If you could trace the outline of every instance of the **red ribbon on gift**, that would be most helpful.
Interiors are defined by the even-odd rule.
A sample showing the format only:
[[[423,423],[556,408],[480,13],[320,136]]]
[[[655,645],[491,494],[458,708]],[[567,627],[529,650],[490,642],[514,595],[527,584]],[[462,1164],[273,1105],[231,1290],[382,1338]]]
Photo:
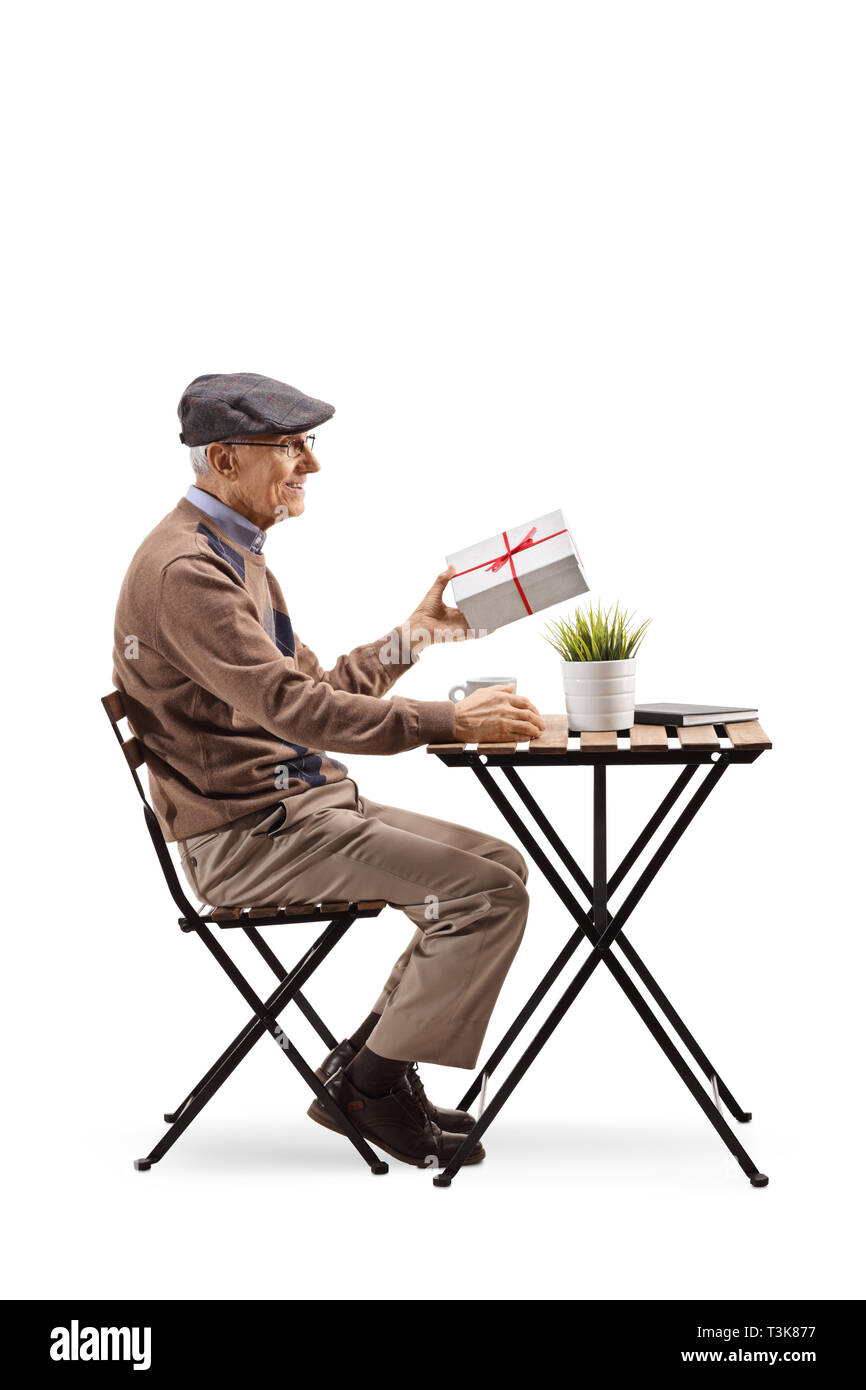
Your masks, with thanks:
[[[567,527],[536,540],[531,539],[537,528],[533,526],[519,543],[512,547],[508,539],[507,532],[502,533],[506,549],[502,555],[495,558],[492,562],[486,561],[453,575],[453,579],[482,568],[489,572],[497,572],[508,561],[510,565],[512,577],[528,614],[533,612],[517,576],[513,556],[532,546],[540,544],[559,535],[567,533]]]

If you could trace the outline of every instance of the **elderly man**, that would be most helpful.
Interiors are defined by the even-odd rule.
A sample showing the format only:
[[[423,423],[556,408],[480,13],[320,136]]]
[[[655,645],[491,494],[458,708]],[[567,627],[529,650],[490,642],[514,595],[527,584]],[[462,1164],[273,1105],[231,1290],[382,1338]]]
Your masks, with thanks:
[[[366,799],[335,753],[393,754],[435,741],[511,741],[537,736],[545,726],[534,705],[505,686],[480,690],[459,703],[384,697],[427,640],[471,635],[462,614],[442,602],[451,570],[443,571],[405,623],[342,656],[328,672],[294,632],[287,603],[262,554],[266,531],[277,521],[303,515],[307,480],[320,470],[310,431],[332,417],[333,407],[280,382],[253,373],[198,376],[184,392],[179,405],[181,441],[190,447],[196,483],[141,544],[123,582],[115,618],[114,677],[145,750],[153,803],[167,840],[178,842],[184,872],[201,901],[222,907],[379,898],[402,909],[417,929],[365,1021],[324,1060],[319,1072],[337,1103],[371,1142],[410,1165],[446,1164],[473,1123],[467,1113],[436,1107],[426,1096],[416,1063],[474,1067],[493,1006],[522,936],[527,916],[526,864],[513,846],[467,827]],[[328,1113],[316,1100],[307,1113],[333,1130]],[[467,1162],[485,1157],[479,1144]]]

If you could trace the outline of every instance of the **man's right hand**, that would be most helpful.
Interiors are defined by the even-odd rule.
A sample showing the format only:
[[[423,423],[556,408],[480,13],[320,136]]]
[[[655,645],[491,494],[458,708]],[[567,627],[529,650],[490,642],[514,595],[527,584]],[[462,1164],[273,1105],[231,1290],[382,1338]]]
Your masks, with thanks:
[[[527,698],[513,694],[515,687],[511,684],[480,688],[455,704],[455,733],[457,741],[473,743],[508,743],[524,741],[538,737],[547,726],[535,706]]]

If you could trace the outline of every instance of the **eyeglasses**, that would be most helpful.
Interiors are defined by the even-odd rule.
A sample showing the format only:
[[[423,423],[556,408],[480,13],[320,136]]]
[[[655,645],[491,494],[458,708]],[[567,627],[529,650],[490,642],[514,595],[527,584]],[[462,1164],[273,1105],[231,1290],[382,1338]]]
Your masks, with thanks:
[[[295,439],[290,440],[285,443],[275,443],[245,439],[235,440],[225,440],[220,442],[227,444],[249,447],[262,447],[274,449],[284,449],[290,458],[301,458],[307,449],[312,451],[316,436],[308,433],[303,441]]]

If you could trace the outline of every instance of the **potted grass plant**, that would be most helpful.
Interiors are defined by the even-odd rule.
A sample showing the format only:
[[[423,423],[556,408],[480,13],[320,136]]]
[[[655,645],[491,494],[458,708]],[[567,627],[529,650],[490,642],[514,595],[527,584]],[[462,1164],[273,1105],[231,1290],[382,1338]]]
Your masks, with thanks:
[[[635,626],[630,615],[620,610],[619,603],[603,611],[600,602],[595,610],[591,603],[586,610],[577,609],[572,617],[549,622],[543,636],[561,655],[565,699],[570,729],[574,731],[608,731],[630,728],[634,721],[635,695],[635,656],[651,619]]]

